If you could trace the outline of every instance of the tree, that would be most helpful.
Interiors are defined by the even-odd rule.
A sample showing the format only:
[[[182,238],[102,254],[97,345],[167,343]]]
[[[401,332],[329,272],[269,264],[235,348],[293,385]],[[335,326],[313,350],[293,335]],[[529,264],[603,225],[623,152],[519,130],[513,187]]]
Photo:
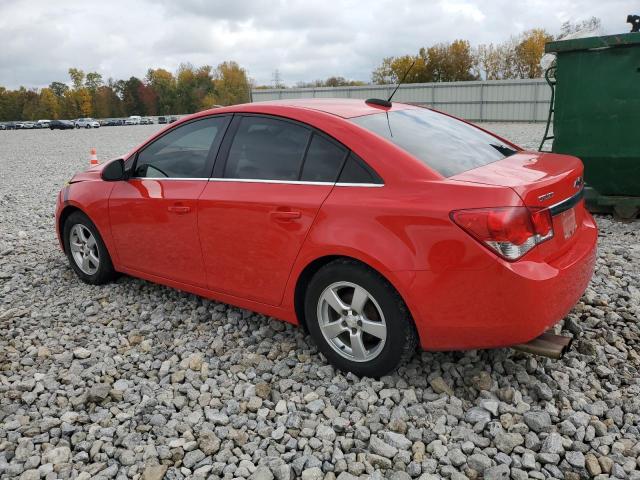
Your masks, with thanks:
[[[236,62],[229,61],[219,64],[213,74],[214,89],[215,93],[214,97],[217,104],[224,105],[231,105],[241,103],[245,103],[250,101],[250,85],[245,70],[239,66]],[[206,105],[210,108],[212,105]]]
[[[162,69],[149,69],[145,81],[157,94],[157,108],[158,114],[162,115],[169,114],[175,111],[176,97],[176,81],[172,73]]]
[[[73,84],[74,89],[79,90],[82,86],[85,75],[83,71],[75,68],[69,68],[68,72]]]
[[[545,44],[554,38],[543,29],[534,29],[523,33],[519,42],[515,48],[516,67],[519,78],[536,78],[541,77],[543,73],[540,64],[541,57],[544,53]]]
[[[61,82],[54,81],[49,85],[49,89],[59,98],[63,97],[65,92],[69,90],[69,87],[65,84]]]
[[[125,115],[143,115],[146,113],[146,109],[140,94],[143,84],[141,80],[133,76],[122,85],[122,102]]]
[[[195,112],[205,107],[207,103],[204,98],[214,93],[214,89],[211,66],[205,65],[196,69],[193,65],[187,63],[180,65],[177,73],[176,92],[177,97],[175,106],[179,113]]]
[[[93,72],[86,73],[85,86],[93,93],[100,87],[103,85],[102,77],[99,73]]]
[[[426,67],[426,53],[423,57],[422,50],[417,56],[407,55],[396,57],[389,57],[385,58],[380,66],[372,73],[372,81],[377,84],[396,84],[402,79],[406,72],[409,72],[405,79],[405,83],[419,83],[432,81],[432,78],[428,75]],[[412,64],[414,64],[413,68],[409,71]]]
[[[60,115],[60,111],[59,98],[50,88],[43,88],[40,92],[39,100],[38,117],[44,119],[58,119]]]
[[[140,101],[143,106],[143,111],[145,115],[157,115],[157,110],[158,96],[152,86],[142,83],[138,88],[138,93]]]

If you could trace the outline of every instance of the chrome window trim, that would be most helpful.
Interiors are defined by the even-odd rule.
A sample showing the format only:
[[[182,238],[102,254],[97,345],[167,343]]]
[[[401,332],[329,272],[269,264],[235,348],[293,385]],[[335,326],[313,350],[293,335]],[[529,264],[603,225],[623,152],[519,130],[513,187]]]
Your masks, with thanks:
[[[196,178],[178,177],[130,177],[129,180],[182,181],[206,181],[213,182],[217,181],[224,182],[255,183],[281,184],[304,185],[330,186],[345,187],[355,187],[374,188],[383,187],[385,184],[363,183],[333,182],[280,180],[260,179],[248,179],[226,178],[221,178],[217,177],[207,178],[200,177]]]
[[[198,180],[203,181],[208,181],[208,177],[196,177],[198,178],[190,177],[129,177],[129,180],[154,180],[177,181],[194,181]]]
[[[292,180],[281,180],[259,179],[249,179],[229,178],[213,177],[208,180],[211,181],[231,182],[250,183],[260,183],[281,184],[304,185],[336,186],[345,187],[383,187],[385,184],[358,183],[332,182],[296,181]]]
[[[357,183],[341,182],[334,184],[339,187],[358,187],[375,188],[384,187],[385,184],[367,183]]]

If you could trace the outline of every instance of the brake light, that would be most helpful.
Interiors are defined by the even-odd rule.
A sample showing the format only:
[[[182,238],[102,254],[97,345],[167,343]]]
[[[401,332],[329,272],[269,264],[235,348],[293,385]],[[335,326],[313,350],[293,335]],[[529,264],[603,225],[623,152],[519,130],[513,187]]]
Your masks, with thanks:
[[[517,260],[537,245],[553,237],[553,227],[551,215],[548,209],[531,210],[526,207],[499,207],[495,208],[486,208],[451,211],[451,218],[455,223],[472,236],[502,257],[511,261]]]

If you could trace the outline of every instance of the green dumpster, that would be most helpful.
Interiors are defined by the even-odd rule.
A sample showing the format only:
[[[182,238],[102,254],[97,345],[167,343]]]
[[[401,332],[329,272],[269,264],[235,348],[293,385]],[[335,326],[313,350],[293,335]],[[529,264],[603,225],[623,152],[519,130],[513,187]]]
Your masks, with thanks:
[[[613,211],[622,218],[634,218],[640,211],[640,32],[551,42],[546,44],[545,52],[556,52],[555,90],[553,110],[553,152],[575,155],[582,159],[585,166],[586,198],[588,207],[595,211]]]

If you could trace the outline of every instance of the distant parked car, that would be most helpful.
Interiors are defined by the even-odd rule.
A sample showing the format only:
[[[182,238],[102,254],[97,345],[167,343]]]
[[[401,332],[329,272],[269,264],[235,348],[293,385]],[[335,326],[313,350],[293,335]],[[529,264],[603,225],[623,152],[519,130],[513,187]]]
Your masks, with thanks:
[[[16,128],[16,122],[8,122],[4,124],[7,131],[8,130],[15,130]]]
[[[109,119],[103,119],[98,121],[101,127],[102,126],[108,126],[108,125],[110,121]]]
[[[171,116],[169,117],[168,118],[168,123],[172,123],[177,121],[179,119],[175,116]]]
[[[50,124],[50,120],[42,119],[43,120],[38,120],[35,125],[35,128],[39,128],[40,129],[44,128],[48,128]]]
[[[158,123],[161,124],[166,124],[167,122],[167,117],[163,116],[159,116],[161,117],[158,117]]]
[[[147,125],[152,124],[154,123],[152,119],[147,117],[142,117],[144,118],[141,118],[140,124]]]
[[[132,115],[125,120],[125,125],[137,125],[141,124],[142,117],[140,116]]]
[[[36,124],[34,122],[28,121],[22,123],[22,129],[32,129],[36,128]]]
[[[5,124],[3,123],[4,124],[0,124],[0,130],[6,130],[7,128]]]
[[[54,120],[49,123],[49,128],[52,130],[58,129],[62,130],[67,129],[72,129],[76,128],[74,122],[67,120]]]
[[[101,124],[97,121],[91,118],[79,118],[75,123],[76,128],[99,128]]]

